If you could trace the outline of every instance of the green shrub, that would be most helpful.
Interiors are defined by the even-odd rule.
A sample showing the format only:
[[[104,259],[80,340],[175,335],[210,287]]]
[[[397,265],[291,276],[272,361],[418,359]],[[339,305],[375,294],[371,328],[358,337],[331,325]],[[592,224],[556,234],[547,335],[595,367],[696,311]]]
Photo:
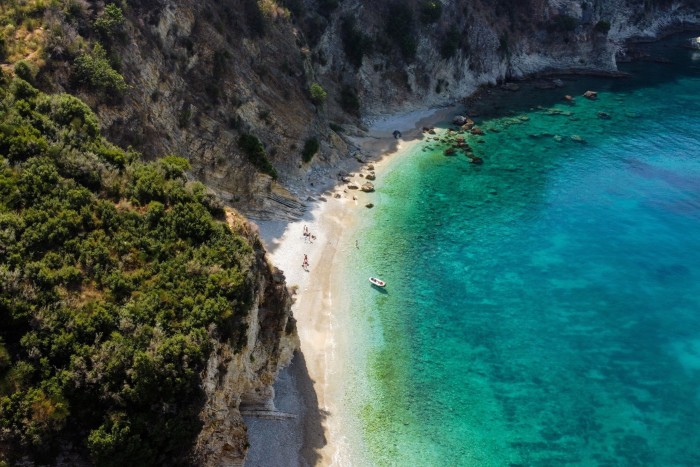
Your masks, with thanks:
[[[339,0],[317,0],[319,7],[319,12],[323,17],[329,18],[333,11],[339,6],[340,2]]]
[[[384,17],[385,29],[387,34],[399,49],[402,57],[406,62],[412,62],[415,58],[417,47],[416,36],[417,36],[414,19],[413,12],[408,5],[400,1],[395,1],[388,6],[387,12]]]
[[[575,30],[578,25],[578,20],[575,18],[568,15],[558,15],[553,18],[553,22],[548,27],[550,31],[571,32]]]
[[[344,128],[340,125],[336,123],[332,122],[329,124],[330,129],[337,133],[342,133],[344,132]]]
[[[461,39],[461,35],[456,27],[452,26],[445,35],[442,39],[440,43],[440,52],[441,56],[445,59],[451,58],[455,56],[459,48]]]
[[[501,56],[507,56],[510,54],[509,41],[509,36],[507,32],[504,32],[499,38],[499,44],[498,51]]]
[[[20,60],[15,64],[14,68],[14,72],[16,76],[30,83],[34,82],[34,73],[32,69],[28,63],[24,60]]]
[[[423,24],[431,24],[437,22],[440,18],[442,14],[442,5],[439,1],[435,0],[425,0],[419,5],[420,13],[420,19]]]
[[[114,3],[110,3],[105,8],[101,15],[95,20],[94,25],[97,32],[106,40],[111,40],[117,35],[121,33],[125,20],[123,14],[122,9]]]
[[[345,55],[350,63],[357,68],[361,67],[363,57],[371,53],[373,44],[371,38],[360,31],[357,27],[355,18],[351,16],[347,16],[342,19],[341,26],[341,38]]]
[[[609,31],[611,27],[610,22],[605,20],[599,20],[594,27],[594,30],[599,33],[607,34]]]
[[[324,103],[327,97],[327,93],[320,84],[316,83],[312,83],[309,89],[312,101],[315,105],[320,106]]]
[[[264,37],[266,30],[265,18],[260,8],[259,2],[256,0],[243,0],[243,8],[245,19],[245,23],[252,37]]]
[[[269,175],[275,180],[277,177],[277,172],[270,162],[263,146],[259,139],[256,136],[248,134],[242,134],[239,138],[238,143],[241,148],[248,157],[249,161],[260,171]]]
[[[319,151],[320,147],[319,141],[315,136],[306,140],[305,144],[302,150],[302,160],[306,163],[310,162],[314,155]]]
[[[198,416],[203,406],[202,375],[212,347],[211,339],[245,345],[247,317],[254,299],[250,266],[256,259],[247,239],[211,215],[222,213],[201,184],[188,184],[185,175],[190,163],[172,155],[151,163],[134,162],[135,153],[114,146],[99,134],[99,124],[89,108],[69,95],[44,96],[19,77],[0,86],[0,300],[0,463],[54,465],[60,445],[69,444],[88,454],[95,465],[186,465],[201,426]]]
[[[346,112],[355,116],[360,116],[360,101],[354,88],[347,85],[342,88],[340,98],[340,104],[342,109]]]
[[[83,53],[77,57],[74,63],[76,78],[79,83],[106,94],[115,93],[120,96],[128,87],[122,75],[113,69],[107,57],[105,49],[97,42],[90,52]]]

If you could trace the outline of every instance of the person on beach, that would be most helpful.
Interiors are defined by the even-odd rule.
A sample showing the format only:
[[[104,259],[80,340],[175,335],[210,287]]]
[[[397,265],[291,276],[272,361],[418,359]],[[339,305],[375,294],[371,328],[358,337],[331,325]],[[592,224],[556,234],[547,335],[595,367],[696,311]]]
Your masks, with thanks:
[[[357,249],[359,249],[359,245],[358,240],[356,240],[355,245]]]

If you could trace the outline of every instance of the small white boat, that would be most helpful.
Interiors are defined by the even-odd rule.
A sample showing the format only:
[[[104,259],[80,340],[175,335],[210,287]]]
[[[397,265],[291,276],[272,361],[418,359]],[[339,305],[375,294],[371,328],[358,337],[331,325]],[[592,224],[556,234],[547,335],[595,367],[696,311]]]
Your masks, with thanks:
[[[379,287],[385,287],[386,283],[386,282],[374,277],[370,277],[369,280],[370,283]]]

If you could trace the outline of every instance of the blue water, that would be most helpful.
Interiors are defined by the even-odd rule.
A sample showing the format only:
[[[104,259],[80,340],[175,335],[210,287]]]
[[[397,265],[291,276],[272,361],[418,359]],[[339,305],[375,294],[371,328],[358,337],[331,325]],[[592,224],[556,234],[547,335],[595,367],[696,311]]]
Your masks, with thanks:
[[[700,56],[667,42],[658,46],[674,63],[629,65],[633,78],[622,80],[585,79],[567,80],[565,89],[524,91],[496,95],[482,103],[477,125],[486,130],[485,136],[466,136],[475,154],[484,158],[484,165],[471,165],[465,155],[444,156],[445,143],[426,139],[399,159],[389,174],[381,174],[372,220],[360,230],[363,260],[350,272],[357,277],[354,287],[364,290],[355,314],[368,319],[376,337],[369,358],[370,396],[358,402],[365,442],[373,465],[700,465]],[[600,91],[597,102],[578,97],[572,106],[560,100],[563,94],[581,95],[587,88]],[[378,275],[388,282],[387,290],[366,292],[368,272]]]

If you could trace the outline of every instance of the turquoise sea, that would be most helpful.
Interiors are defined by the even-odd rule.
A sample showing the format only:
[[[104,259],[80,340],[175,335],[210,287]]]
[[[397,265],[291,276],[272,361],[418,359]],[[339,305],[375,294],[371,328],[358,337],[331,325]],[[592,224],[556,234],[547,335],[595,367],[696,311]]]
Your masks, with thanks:
[[[564,78],[565,88],[496,93],[478,105],[476,123],[487,133],[466,138],[483,165],[470,164],[464,154],[444,156],[445,144],[426,139],[395,158],[390,172],[381,174],[371,219],[358,229],[361,261],[354,261],[347,275],[356,294],[352,312],[360,324],[351,338],[363,342],[366,391],[350,400],[359,415],[367,458],[373,465],[422,466],[463,465],[515,465],[700,466],[700,53],[678,47],[679,37],[651,46],[651,54],[671,58],[671,63],[640,62],[621,67],[634,75],[627,79]],[[366,279],[375,274],[389,283],[384,291],[372,288]],[[580,97],[588,88],[600,92],[595,102]],[[564,93],[576,96],[574,105],[561,100]]]

